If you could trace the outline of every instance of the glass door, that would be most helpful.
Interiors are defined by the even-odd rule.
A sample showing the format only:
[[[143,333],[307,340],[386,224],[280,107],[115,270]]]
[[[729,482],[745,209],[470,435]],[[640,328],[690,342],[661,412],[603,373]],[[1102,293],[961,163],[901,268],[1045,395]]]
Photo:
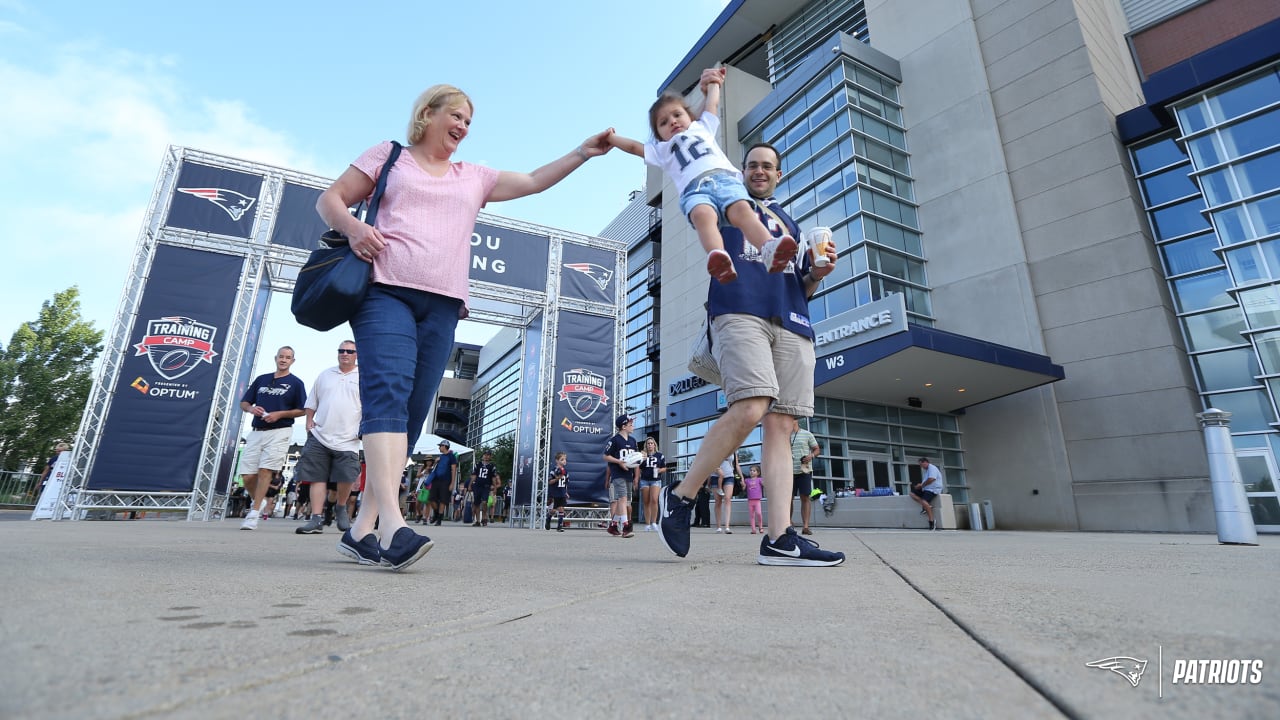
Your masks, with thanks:
[[[831,487],[824,488],[829,492],[833,491],[838,495],[860,490],[866,493],[877,487],[891,488],[891,458],[887,455],[854,452],[844,462],[847,466],[847,472],[844,477],[834,480]]]
[[[1239,469],[1256,528],[1260,532],[1280,532],[1280,497],[1277,493],[1276,486],[1277,471],[1275,461],[1269,450],[1260,448],[1238,450],[1236,454]]]

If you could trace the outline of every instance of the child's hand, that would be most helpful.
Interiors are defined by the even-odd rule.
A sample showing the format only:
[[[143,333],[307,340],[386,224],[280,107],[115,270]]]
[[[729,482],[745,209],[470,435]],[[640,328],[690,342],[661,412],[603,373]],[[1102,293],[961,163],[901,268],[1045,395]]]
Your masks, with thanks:
[[[720,67],[718,68],[709,68],[704,70],[700,77],[700,81],[699,88],[705,95],[708,85],[714,83],[723,84],[726,73],[726,68]]]

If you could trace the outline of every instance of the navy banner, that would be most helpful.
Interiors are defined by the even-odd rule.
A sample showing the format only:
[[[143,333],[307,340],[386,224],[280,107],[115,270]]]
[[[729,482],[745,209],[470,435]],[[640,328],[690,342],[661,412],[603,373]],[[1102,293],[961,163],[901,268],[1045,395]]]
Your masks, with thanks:
[[[518,436],[516,454],[515,491],[513,495],[513,503],[518,506],[530,504],[532,498],[533,466],[537,445],[539,408],[538,381],[541,365],[544,319],[539,313],[525,330],[521,364],[521,386],[519,406]]]
[[[545,235],[537,235],[508,228],[502,228],[477,221],[471,240],[471,264],[469,274],[470,279],[541,292],[546,290],[550,239]]]
[[[597,302],[614,303],[616,289],[614,276],[617,265],[616,253],[566,242],[562,246],[561,292],[562,296]]]
[[[327,224],[323,222],[316,210],[317,201],[323,190],[291,183],[285,183],[280,202],[272,228],[270,243],[284,245],[309,251],[320,247],[320,235],[329,230]]]
[[[606,464],[603,458],[607,443],[613,434],[615,330],[614,318],[562,311],[557,318],[556,361],[550,456],[562,451],[568,454],[569,488],[572,503],[608,503],[608,493],[605,484]]]
[[[251,237],[258,208],[258,201],[264,177],[256,175],[184,161],[178,175],[165,225],[200,232],[207,232],[247,239]]]
[[[130,336],[131,352],[122,362],[113,400],[102,430],[100,445],[86,489],[156,492],[189,492],[192,488],[201,454],[227,332],[244,261],[242,257],[163,245],[158,245]]]

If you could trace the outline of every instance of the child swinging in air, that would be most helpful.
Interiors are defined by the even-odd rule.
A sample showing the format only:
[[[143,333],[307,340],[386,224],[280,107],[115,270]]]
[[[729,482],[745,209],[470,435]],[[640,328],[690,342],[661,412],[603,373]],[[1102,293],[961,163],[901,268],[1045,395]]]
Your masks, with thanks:
[[[719,224],[721,215],[742,232],[745,239],[760,252],[762,261],[770,273],[782,272],[797,254],[798,244],[789,234],[775,239],[753,209],[741,175],[716,143],[715,136],[720,124],[717,114],[725,69],[721,67],[717,77],[710,79],[704,73],[705,110],[697,121],[681,96],[665,92],[649,109],[649,119],[654,138],[644,143],[612,133],[608,139],[613,146],[643,158],[646,163],[663,168],[680,190],[680,207],[696,230],[703,249],[707,251],[707,272],[722,284],[731,282],[738,277],[731,258],[725,250]]]

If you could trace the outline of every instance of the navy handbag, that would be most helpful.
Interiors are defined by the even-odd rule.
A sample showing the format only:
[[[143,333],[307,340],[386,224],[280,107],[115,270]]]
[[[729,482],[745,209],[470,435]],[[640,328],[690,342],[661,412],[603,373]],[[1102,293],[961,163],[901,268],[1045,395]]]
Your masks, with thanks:
[[[321,331],[327,331],[349,321],[358,309],[367,292],[372,265],[352,252],[347,238],[333,229],[321,235],[321,243],[326,246],[313,251],[299,272],[292,297],[291,310],[299,324]],[[365,216],[365,223],[374,224],[390,170],[398,158],[403,146],[393,140],[391,152],[380,173]]]

